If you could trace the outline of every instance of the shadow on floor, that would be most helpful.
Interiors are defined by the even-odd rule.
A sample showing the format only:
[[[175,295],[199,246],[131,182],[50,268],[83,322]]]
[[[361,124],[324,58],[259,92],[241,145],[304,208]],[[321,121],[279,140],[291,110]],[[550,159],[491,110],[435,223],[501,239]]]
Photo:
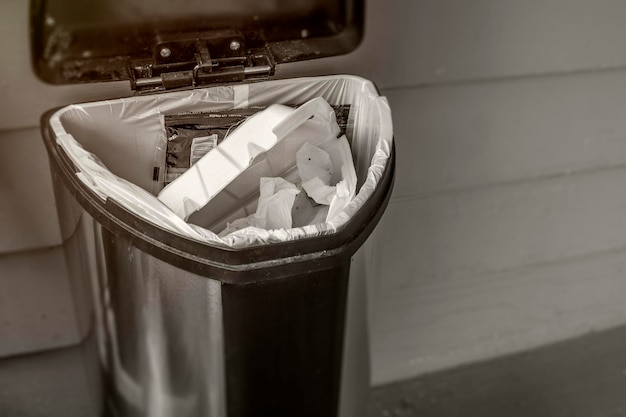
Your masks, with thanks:
[[[567,417],[605,417],[626,416],[626,326],[615,329],[594,333],[576,339],[521,353],[419,377],[415,379],[373,388],[370,398],[369,417]]]

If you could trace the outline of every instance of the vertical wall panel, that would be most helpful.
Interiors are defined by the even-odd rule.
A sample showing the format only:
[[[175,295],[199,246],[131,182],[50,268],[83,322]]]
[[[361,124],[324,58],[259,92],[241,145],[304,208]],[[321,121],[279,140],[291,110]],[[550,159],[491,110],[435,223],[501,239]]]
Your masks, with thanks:
[[[60,244],[61,240],[47,156],[38,128],[26,129],[0,132],[0,201],[0,254],[43,247],[50,247]]]

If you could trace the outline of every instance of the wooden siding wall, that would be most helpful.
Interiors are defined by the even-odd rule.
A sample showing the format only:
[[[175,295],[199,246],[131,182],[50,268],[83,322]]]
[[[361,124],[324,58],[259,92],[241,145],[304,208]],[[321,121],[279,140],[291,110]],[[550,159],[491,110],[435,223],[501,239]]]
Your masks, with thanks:
[[[379,384],[554,342],[626,322],[626,117],[626,25],[626,2],[615,0],[367,0],[367,33],[361,47],[347,56],[299,64],[278,70],[279,76],[351,72],[374,80],[391,102],[398,155],[397,182],[392,200],[376,235],[375,248],[369,272],[373,290],[370,295],[373,383]],[[6,297],[30,297],[31,290],[24,280],[46,277],[63,283],[57,250],[60,240],[46,158],[37,127],[41,113],[57,105],[129,94],[125,84],[55,87],[40,83],[30,71],[26,0],[4,0],[0,5],[0,98],[0,231],[0,317],[10,317],[14,339],[25,334],[7,350],[17,352],[41,348],[52,342],[49,334],[33,337],[43,325],[40,315],[30,318]],[[73,318],[61,317],[68,298],[61,294],[43,303],[48,319],[54,315],[59,337],[75,333]]]

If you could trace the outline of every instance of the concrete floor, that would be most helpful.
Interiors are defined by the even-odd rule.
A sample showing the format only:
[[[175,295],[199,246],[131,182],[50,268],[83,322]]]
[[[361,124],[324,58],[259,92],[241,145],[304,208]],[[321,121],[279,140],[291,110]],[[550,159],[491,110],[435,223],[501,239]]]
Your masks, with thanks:
[[[626,326],[615,329],[591,334],[572,340],[518,354],[469,365],[416,378],[412,380],[372,388],[370,400],[370,417],[526,417],[613,417],[626,416]]]
[[[613,417],[626,415],[626,327],[620,327],[522,353],[422,376],[411,380],[374,387],[370,392],[368,417],[503,417]],[[40,416],[59,417],[91,416],[98,399],[89,396],[89,370],[83,366],[84,348],[73,347],[0,360],[0,415],[28,417]]]

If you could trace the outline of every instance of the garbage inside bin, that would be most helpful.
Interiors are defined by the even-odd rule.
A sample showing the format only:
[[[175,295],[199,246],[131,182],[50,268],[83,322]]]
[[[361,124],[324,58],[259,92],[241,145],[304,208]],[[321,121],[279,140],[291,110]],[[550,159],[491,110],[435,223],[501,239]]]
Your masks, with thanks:
[[[226,229],[219,233],[220,238],[245,227],[256,227],[266,229],[290,228],[294,226],[293,216],[297,219],[295,225],[300,226],[317,224],[328,220],[346,206],[354,196],[356,177],[347,141],[343,137],[338,140],[341,149],[346,151],[337,153],[341,161],[336,164],[340,169],[335,169],[328,153],[321,149],[306,142],[297,153],[297,161],[298,173],[301,182],[297,185],[280,178],[273,178],[261,177],[260,182],[260,194],[257,208],[255,213],[227,224]],[[333,175],[337,171],[343,173],[337,185],[330,185]],[[296,204],[296,195],[302,196]]]
[[[78,177],[102,199],[111,199],[135,214],[170,231],[201,241],[239,248],[253,245],[298,239],[332,233],[348,222],[372,193],[390,155],[391,121],[388,105],[368,80],[350,76],[295,79],[201,89],[156,96],[144,96],[69,106],[58,111],[50,119],[58,143],[76,166]],[[236,159],[243,149],[250,151],[233,167],[235,175],[225,175],[226,164],[211,173],[222,184],[213,193],[210,208],[199,210],[186,221],[155,197],[167,169],[161,167],[158,179],[154,179],[154,155],[160,144],[167,141],[161,120],[164,114],[188,111],[223,111],[228,109],[264,106],[267,110],[281,108],[281,120],[288,114],[305,115],[322,102],[326,106],[315,118],[301,117],[300,124],[287,121],[277,127],[284,137],[298,126],[302,132],[317,132],[320,126],[327,130],[324,136],[302,135],[295,140],[281,141],[273,147],[277,154],[265,153],[261,162],[246,168],[251,159],[263,153],[266,148],[249,148],[247,144],[233,152]],[[228,224],[256,213],[258,202],[258,179],[264,176],[284,176],[289,180],[289,170],[296,167],[291,159],[285,159],[282,155],[295,155],[308,138],[326,139],[332,136],[334,140],[325,144],[318,142],[319,147],[327,151],[342,181],[325,184],[307,183],[306,188],[330,191],[320,185],[338,185],[325,222],[283,229],[267,230],[252,226],[221,237],[217,234],[226,229]],[[326,103],[351,106],[346,132],[351,139],[352,150],[345,139],[337,139],[337,124],[330,131],[328,121],[335,113]],[[203,160],[219,153],[209,152],[176,181],[201,168]],[[182,211],[184,217],[206,204],[201,202],[189,205]],[[344,163],[348,158],[354,159],[356,172]],[[280,103],[304,103],[296,110]],[[173,182],[160,193],[160,199],[175,184]],[[229,141],[225,140],[218,147],[227,145]],[[253,186],[255,192],[251,193],[251,177]],[[250,117],[250,123],[258,118]],[[248,98],[237,102],[242,97]]]
[[[255,213],[243,218],[234,220],[232,223],[228,223],[226,228],[219,233],[220,238],[224,236],[247,227],[255,227],[265,229],[286,229],[291,228],[293,224],[292,215],[292,209],[297,195],[301,192],[296,185],[289,182],[280,177],[272,178],[262,177],[260,180],[260,194],[257,208]]]
[[[334,111],[322,98],[316,98],[300,106],[297,110],[283,105],[275,104],[247,119],[237,127],[213,150],[209,152],[188,170],[168,185],[159,194],[157,198],[183,219],[187,219],[189,215],[203,207],[238,176],[252,173],[241,181],[247,181],[250,195],[258,190],[258,177],[285,176],[296,166],[296,151],[305,143],[323,144],[337,139],[339,128],[335,120]]]
[[[328,221],[345,207],[355,195],[356,175],[348,142],[336,121],[335,112],[321,96],[303,104],[296,110],[280,105],[273,105],[246,120],[221,140],[219,145],[204,155],[198,162],[168,185],[159,194],[158,198],[185,220],[201,206],[216,219],[228,213],[223,207],[211,205],[210,201],[234,179],[242,175],[240,182],[247,183],[249,197],[257,194],[260,187],[259,202],[255,213],[228,224],[225,230],[218,234],[222,236],[248,226],[266,229],[292,228],[291,212],[299,187],[318,204],[317,209],[326,212],[325,220],[321,220],[319,215],[309,216],[312,222]],[[298,186],[289,182],[268,176],[281,177],[289,176],[290,181],[297,181]],[[331,205],[330,210],[318,205]],[[259,175],[262,183],[257,187]]]

